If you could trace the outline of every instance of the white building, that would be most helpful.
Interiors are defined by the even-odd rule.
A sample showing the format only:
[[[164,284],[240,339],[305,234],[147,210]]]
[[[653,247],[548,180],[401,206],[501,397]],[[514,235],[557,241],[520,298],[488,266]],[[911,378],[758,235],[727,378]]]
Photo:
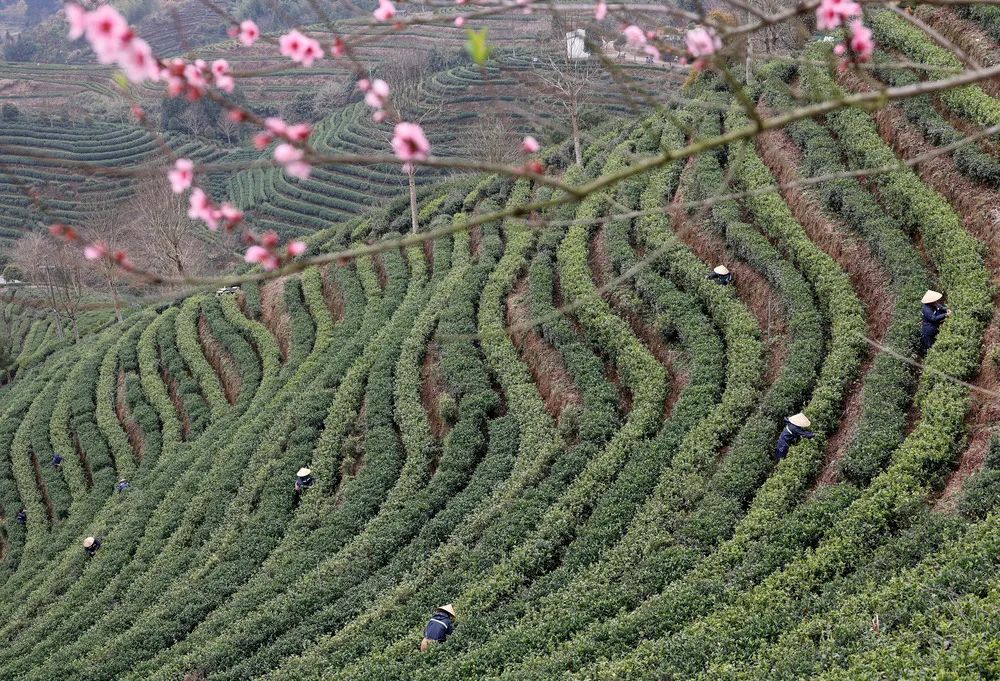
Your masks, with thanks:
[[[573,31],[566,33],[566,51],[568,59],[586,59],[590,56],[586,49],[586,33],[585,29],[576,29]]]

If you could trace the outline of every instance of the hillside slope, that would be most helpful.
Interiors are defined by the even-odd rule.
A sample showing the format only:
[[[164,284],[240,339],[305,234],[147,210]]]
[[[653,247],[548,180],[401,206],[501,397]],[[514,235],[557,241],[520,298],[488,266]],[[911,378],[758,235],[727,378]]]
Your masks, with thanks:
[[[752,679],[991,678],[997,670],[998,448],[995,437],[997,317],[997,157],[991,140],[919,165],[855,178],[845,173],[950,144],[950,129],[1000,123],[1000,104],[979,86],[870,112],[848,109],[687,161],[676,161],[539,216],[478,225],[424,245],[401,247],[391,240],[410,228],[403,201],[366,216],[340,187],[351,187],[351,175],[330,171],[303,185],[238,175],[231,186],[257,221],[307,233],[312,254],[389,240],[376,254],[244,287],[235,295],[198,294],[164,307],[132,310],[120,324],[96,313],[79,343],[53,342],[44,315],[17,310],[18,369],[0,391],[0,639],[0,679],[429,679],[433,678]],[[704,76],[688,89],[686,105],[640,119],[621,117],[593,131],[582,165],[565,169],[572,183],[621,169],[640,157],[745,123],[745,114],[720,79]],[[467,176],[421,188],[421,229],[527,204],[554,191],[522,179]],[[874,85],[826,70],[827,45],[818,43],[798,68],[772,64],[758,73],[757,105],[776,112],[831,91]],[[937,47],[886,12],[871,21],[881,46],[930,64]],[[919,299],[928,287],[945,291],[953,313],[926,357],[917,356]],[[817,434],[776,462],[772,451],[784,417],[803,409]],[[422,655],[417,647],[429,615],[444,602],[459,612],[454,636]],[[357,116],[325,121],[321,139],[357,140]],[[300,466],[311,467],[316,483],[297,501],[292,486]],[[735,273],[734,286],[720,286],[706,277],[721,262]],[[834,181],[803,187],[795,178],[835,173]],[[103,540],[92,558],[80,546],[87,535]],[[734,192],[737,196],[688,210],[688,204]],[[564,149],[553,149],[550,168],[565,163]]]

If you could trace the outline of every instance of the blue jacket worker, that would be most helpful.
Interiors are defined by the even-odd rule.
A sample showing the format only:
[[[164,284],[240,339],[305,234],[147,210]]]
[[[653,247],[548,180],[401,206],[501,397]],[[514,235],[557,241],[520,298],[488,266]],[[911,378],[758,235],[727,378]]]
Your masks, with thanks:
[[[311,487],[314,483],[314,479],[309,468],[304,467],[297,471],[297,477],[294,488],[296,494],[300,494]]]
[[[130,484],[126,478],[122,478],[116,485],[116,490],[118,493],[122,493],[130,488]]]
[[[22,525],[26,525],[27,519],[27,514],[25,508],[21,508],[16,515],[16,521]]]
[[[714,280],[717,284],[725,286],[731,284],[733,279],[733,274],[723,265],[719,265],[713,269],[713,272],[707,276],[707,279]]]
[[[781,434],[778,439],[776,449],[776,457],[779,461],[786,456],[790,448],[796,444],[803,438],[810,439],[814,437],[815,433],[809,430],[811,423],[809,419],[801,412],[785,419],[785,426]]]
[[[425,653],[433,643],[442,643],[454,632],[454,623],[457,618],[456,612],[452,604],[446,604],[439,607],[435,612],[429,621],[426,627],[424,637],[420,644],[420,650]]]
[[[53,456],[51,463],[53,468],[60,469],[64,458],[57,454]]]
[[[932,346],[939,331],[940,326],[952,313],[941,301],[944,294],[929,289],[921,299],[922,305],[921,346],[922,352],[926,353]]]
[[[87,557],[94,557],[96,553],[102,544],[101,539],[90,536],[84,540],[83,545]]]

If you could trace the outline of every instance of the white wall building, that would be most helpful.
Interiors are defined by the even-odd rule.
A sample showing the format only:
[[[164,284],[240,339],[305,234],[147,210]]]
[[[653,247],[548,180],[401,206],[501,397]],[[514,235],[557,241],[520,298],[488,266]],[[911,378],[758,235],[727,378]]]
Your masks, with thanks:
[[[585,44],[586,32],[583,28],[566,33],[566,51],[568,59],[586,59],[590,56],[586,49],[586,42]]]

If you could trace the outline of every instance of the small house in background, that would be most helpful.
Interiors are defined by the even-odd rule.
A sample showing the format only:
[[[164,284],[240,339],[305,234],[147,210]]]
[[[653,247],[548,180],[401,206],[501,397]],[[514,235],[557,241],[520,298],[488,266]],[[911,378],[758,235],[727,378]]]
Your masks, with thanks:
[[[586,33],[585,29],[579,28],[565,34],[566,40],[566,54],[568,59],[587,59],[591,55],[586,50]]]

